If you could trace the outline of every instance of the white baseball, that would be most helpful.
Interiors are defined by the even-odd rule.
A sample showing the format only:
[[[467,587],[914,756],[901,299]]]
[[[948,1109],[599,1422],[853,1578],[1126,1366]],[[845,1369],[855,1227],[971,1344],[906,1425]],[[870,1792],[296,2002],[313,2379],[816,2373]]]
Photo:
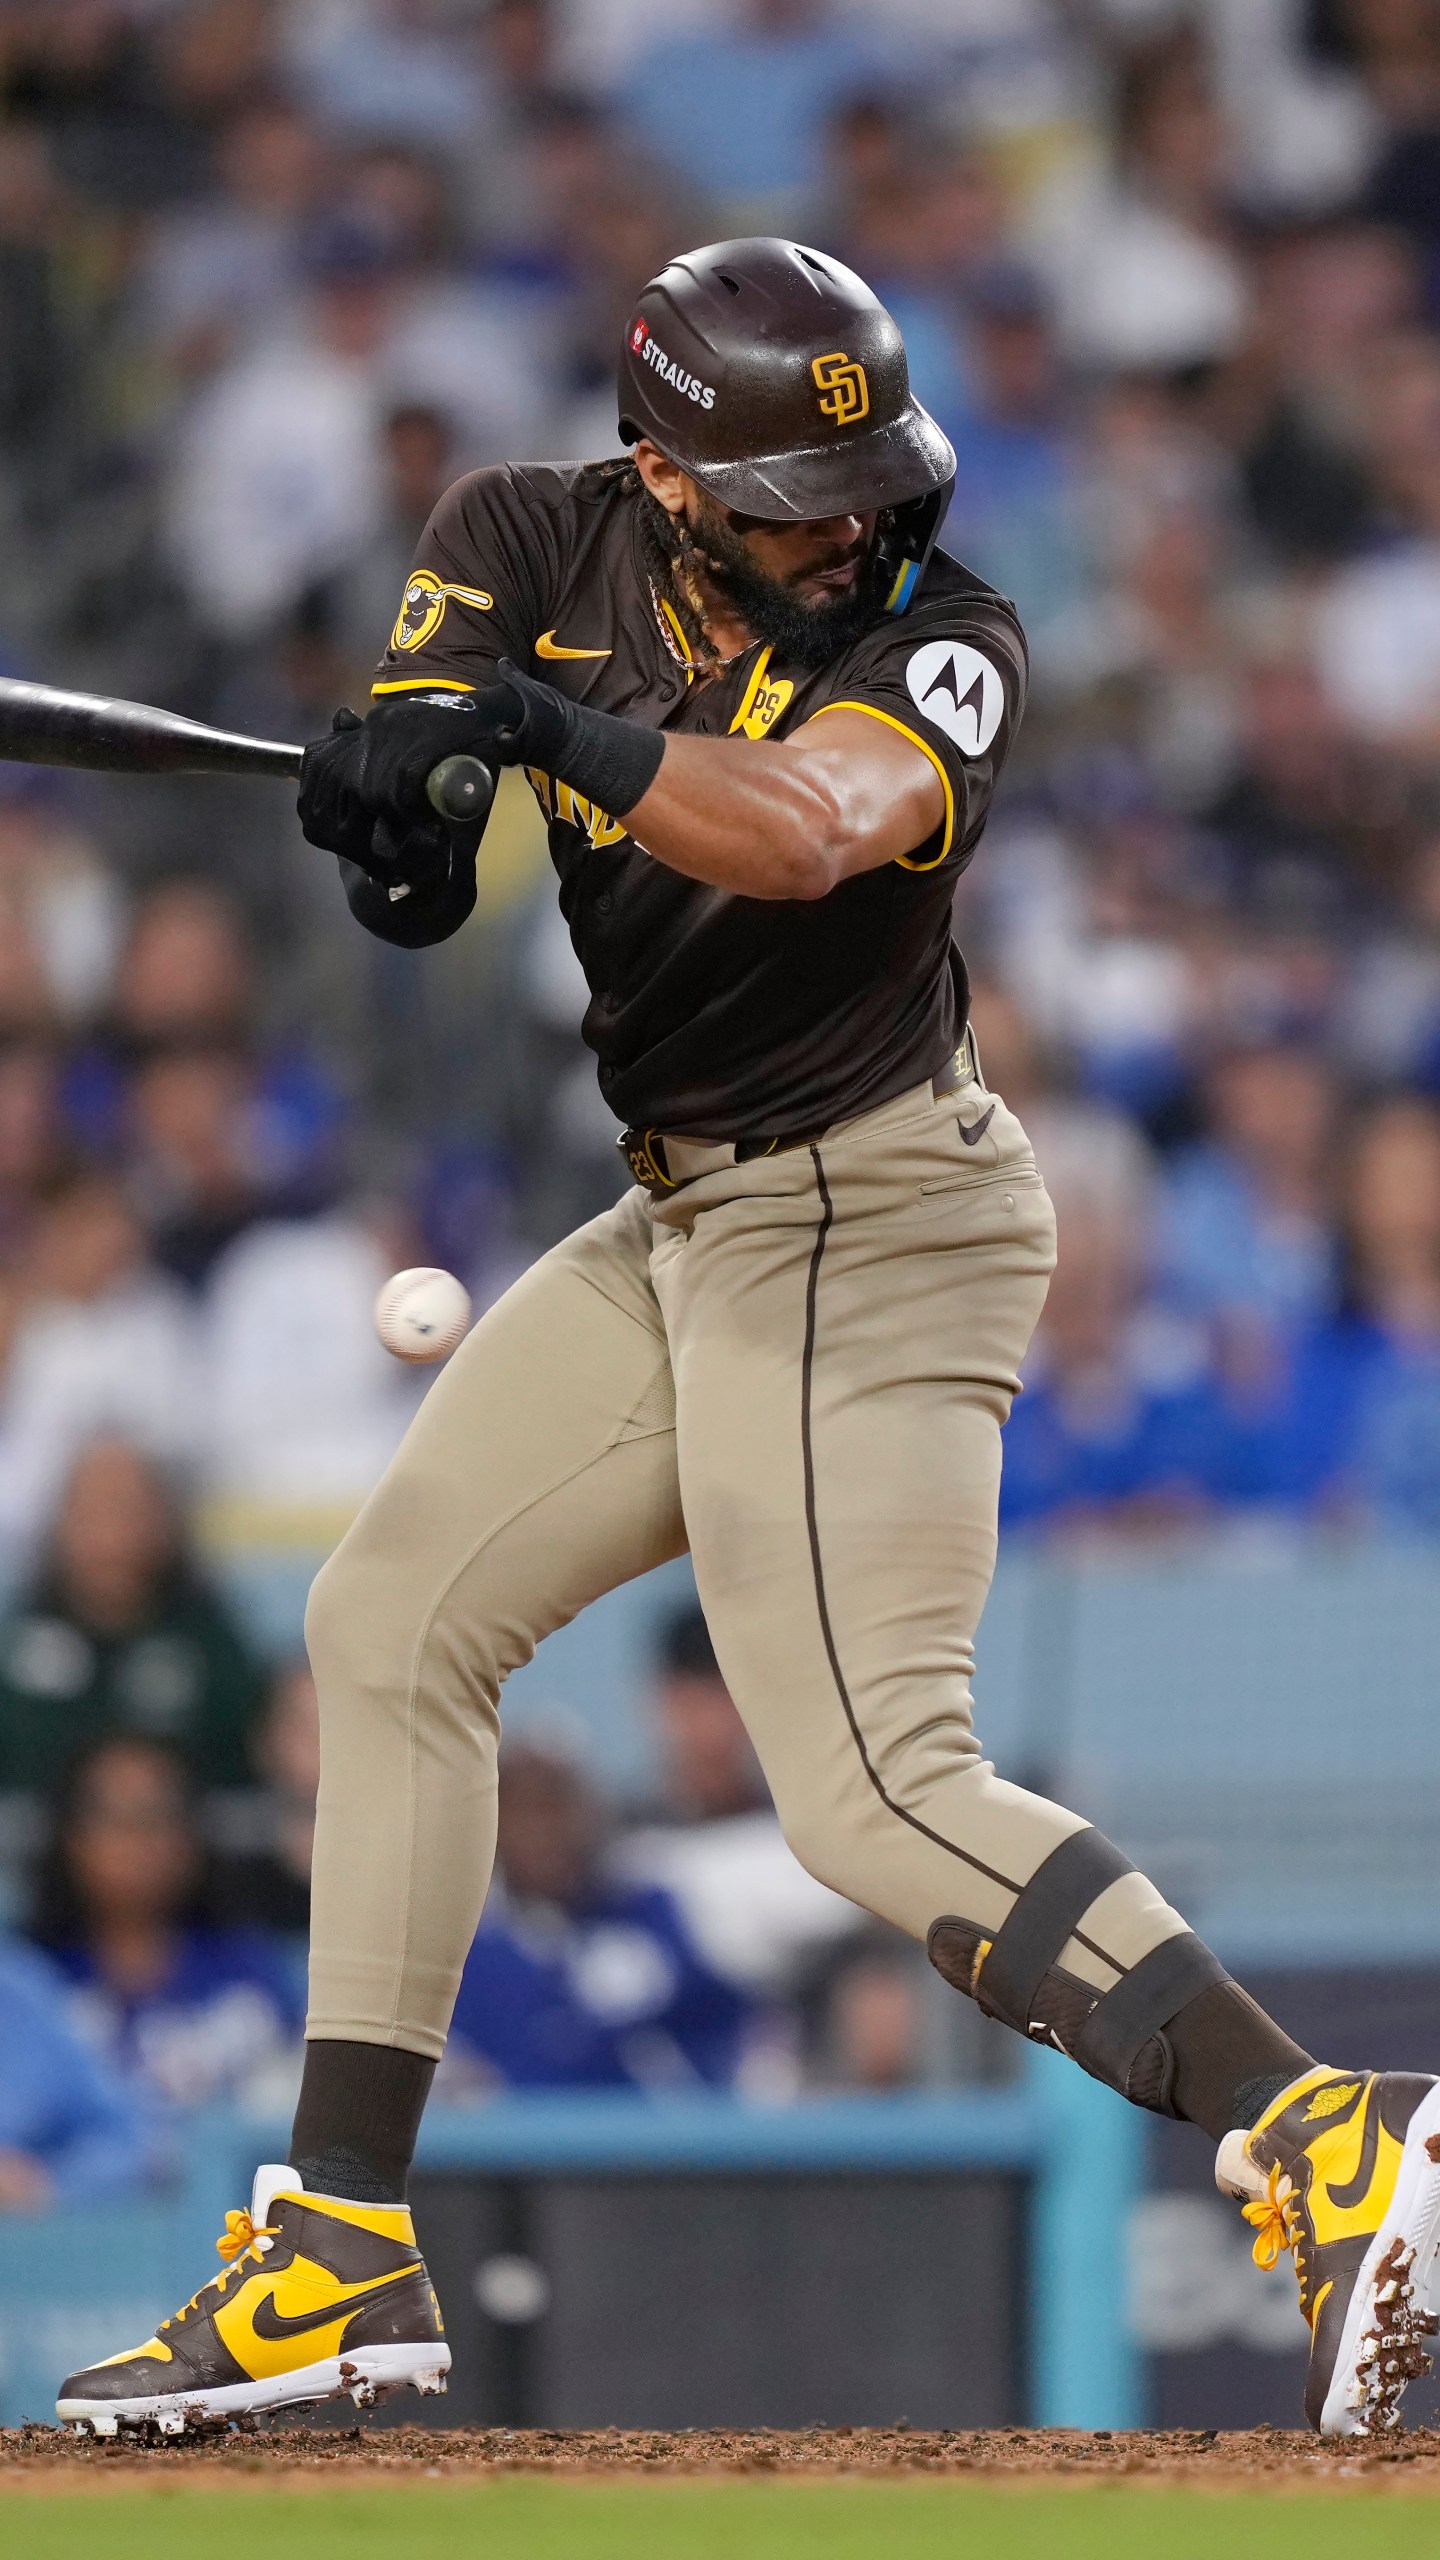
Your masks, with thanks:
[[[439,1362],[453,1352],[470,1327],[472,1311],[470,1295],[458,1279],[442,1269],[421,1267],[404,1270],[386,1281],[375,1300],[374,1323],[379,1340],[395,1357],[418,1364]]]

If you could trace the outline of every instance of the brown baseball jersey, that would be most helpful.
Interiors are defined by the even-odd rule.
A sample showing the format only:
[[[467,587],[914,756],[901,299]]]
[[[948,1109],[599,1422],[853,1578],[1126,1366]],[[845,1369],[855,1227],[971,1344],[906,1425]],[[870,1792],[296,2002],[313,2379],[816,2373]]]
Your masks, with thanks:
[[[908,612],[878,623],[821,670],[788,663],[759,643],[714,672],[693,662],[680,620],[649,568],[633,481],[605,467],[500,465],[465,476],[441,500],[422,539],[374,692],[473,689],[489,680],[502,657],[598,709],[676,734],[773,740],[840,708],[879,720],[909,737],[939,775],[945,812],[934,834],[885,866],[846,878],[819,901],[760,901],[690,879],[652,858],[622,823],[539,771],[528,776],[546,817],[564,914],[592,994],[582,1026],[606,1101],[624,1123],[710,1139],[797,1138],[875,1107],[940,1068],[964,1030],[969,987],[950,932],[953,886],[976,844],[1025,699],[1026,651],[1013,607],[951,558],[936,552]]]

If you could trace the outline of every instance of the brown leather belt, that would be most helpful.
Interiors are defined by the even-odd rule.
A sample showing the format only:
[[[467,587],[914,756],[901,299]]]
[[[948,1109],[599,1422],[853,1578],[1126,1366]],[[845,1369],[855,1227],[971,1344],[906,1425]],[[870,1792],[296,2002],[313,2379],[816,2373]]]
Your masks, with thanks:
[[[734,1141],[711,1142],[653,1129],[624,1131],[616,1142],[636,1181],[658,1199],[674,1192],[706,1172],[813,1145],[838,1124],[832,1121],[813,1131],[788,1135],[782,1138],[748,1135]],[[937,1101],[976,1080],[980,1069],[972,1032],[967,1028],[954,1055],[936,1071],[930,1086]]]

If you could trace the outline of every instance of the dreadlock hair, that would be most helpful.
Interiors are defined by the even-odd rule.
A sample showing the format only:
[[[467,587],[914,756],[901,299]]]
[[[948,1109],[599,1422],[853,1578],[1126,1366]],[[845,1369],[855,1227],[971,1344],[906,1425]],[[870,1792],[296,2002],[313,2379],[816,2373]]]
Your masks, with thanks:
[[[635,505],[644,565],[658,600],[662,596],[674,612],[693,661],[715,669],[723,662],[703,623],[694,599],[694,581],[704,562],[684,519],[672,517],[647,490],[632,456],[609,457],[583,466],[578,489],[582,497],[614,490]]]

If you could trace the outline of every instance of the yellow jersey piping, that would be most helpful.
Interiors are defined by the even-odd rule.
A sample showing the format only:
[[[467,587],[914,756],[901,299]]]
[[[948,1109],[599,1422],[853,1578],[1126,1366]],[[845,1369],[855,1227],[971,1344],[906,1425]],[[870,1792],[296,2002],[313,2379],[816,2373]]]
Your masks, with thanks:
[[[476,689],[474,684],[433,676],[375,682],[371,689],[372,695],[389,694],[407,690],[417,690],[473,693]]]
[[[905,855],[893,857],[899,867],[922,873],[941,865],[950,851],[954,837],[955,815],[954,795],[950,779],[938,756],[925,740],[904,722],[878,707],[852,700],[838,700],[821,705],[810,717],[811,722],[828,712],[840,710],[854,711],[876,719],[910,740],[927,758],[941,782],[946,810],[943,840],[940,852],[926,863]]]

